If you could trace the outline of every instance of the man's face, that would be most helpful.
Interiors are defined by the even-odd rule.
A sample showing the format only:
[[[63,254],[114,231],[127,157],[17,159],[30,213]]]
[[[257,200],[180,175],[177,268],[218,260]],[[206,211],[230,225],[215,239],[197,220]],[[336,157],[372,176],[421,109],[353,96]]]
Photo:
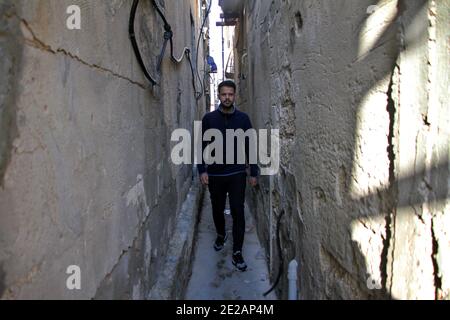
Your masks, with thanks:
[[[224,87],[221,88],[219,95],[219,100],[221,101],[222,105],[228,108],[232,106],[234,104],[235,100],[235,92],[233,88],[224,86]]]

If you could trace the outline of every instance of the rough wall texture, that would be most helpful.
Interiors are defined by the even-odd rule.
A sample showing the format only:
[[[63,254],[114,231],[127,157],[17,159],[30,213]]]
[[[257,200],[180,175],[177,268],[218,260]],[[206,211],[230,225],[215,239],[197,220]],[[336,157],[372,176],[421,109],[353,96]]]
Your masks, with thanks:
[[[241,106],[249,113],[256,128],[280,128],[281,166],[278,176],[262,178],[260,190],[249,192],[249,204],[258,222],[260,236],[269,246],[271,267],[275,277],[279,266],[276,223],[282,211],[280,238],[284,263],[284,276],[280,286],[281,297],[286,297],[287,287],[286,275],[288,262],[295,258],[298,262],[300,297],[312,299],[344,298],[449,299],[450,244],[449,171],[450,112],[448,108],[449,28],[449,2],[417,0],[378,1],[345,0],[333,1],[301,0],[247,1],[238,29],[237,55]]]
[[[128,37],[128,21],[132,1],[68,1],[52,0],[0,1],[0,126],[0,299],[29,298],[84,298],[146,298],[164,266],[176,218],[191,185],[192,170],[190,166],[174,167],[170,160],[170,135],[174,127],[192,129],[193,121],[198,118],[205,105],[196,103],[189,64],[186,60],[179,65],[174,65],[166,54],[162,68],[161,85],[153,90],[149,89],[134,56]],[[185,0],[176,2],[166,1],[164,9],[174,32],[175,55],[179,55],[185,46],[190,47],[196,41],[192,32],[200,29],[198,1]],[[164,26],[149,1],[141,1],[136,22],[136,28],[143,55],[151,73],[155,73],[156,58],[162,46]],[[69,291],[66,286],[66,268],[74,264],[81,268],[81,290]],[[81,7],[82,30],[66,29],[67,7],[75,4]]]

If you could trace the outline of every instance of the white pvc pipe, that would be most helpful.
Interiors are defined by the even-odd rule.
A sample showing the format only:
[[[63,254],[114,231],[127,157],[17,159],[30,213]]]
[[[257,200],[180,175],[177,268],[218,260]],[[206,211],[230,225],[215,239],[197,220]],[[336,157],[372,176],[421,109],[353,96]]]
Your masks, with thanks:
[[[272,200],[273,188],[273,175],[272,175],[270,176],[269,177],[269,258],[270,256],[269,260],[270,274],[273,270],[273,264],[274,260],[273,253],[273,239],[274,235],[273,224],[273,204]]]
[[[288,289],[288,299],[291,300],[298,300],[297,281],[298,277],[297,276],[297,270],[298,264],[296,260],[292,260],[289,264],[288,273],[288,284],[289,282]]]

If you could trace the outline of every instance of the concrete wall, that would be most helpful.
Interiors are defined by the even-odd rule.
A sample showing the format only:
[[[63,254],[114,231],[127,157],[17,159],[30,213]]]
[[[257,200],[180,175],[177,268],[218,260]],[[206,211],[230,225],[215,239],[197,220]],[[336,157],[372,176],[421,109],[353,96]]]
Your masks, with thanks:
[[[279,288],[281,297],[286,297],[287,287],[286,275],[288,262],[295,258],[298,262],[300,298],[317,299],[368,298],[421,299],[441,299],[450,297],[450,242],[449,171],[450,112],[448,108],[449,28],[449,2],[417,0],[381,1],[357,0],[321,1],[265,0],[246,2],[245,12],[240,20],[237,52],[240,104],[250,115],[256,128],[279,128],[281,140],[281,166],[279,175],[269,178],[263,176],[259,190],[248,192],[249,204],[258,222],[260,236],[268,246],[271,269],[275,278],[279,264],[277,244],[276,222],[284,209],[280,230],[284,272]]]
[[[169,245],[176,219],[192,183],[192,166],[173,166],[170,160],[170,135],[174,128],[192,129],[194,120],[199,118],[205,107],[202,99],[198,104],[194,97],[191,72],[187,59],[177,66],[170,61],[168,48],[163,64],[161,76],[157,77],[160,85],[152,90],[147,83],[135,59],[128,36],[128,22],[132,1],[71,1],[51,0],[7,1],[0,2],[0,125],[0,298],[7,299],[146,298],[164,268]],[[175,55],[179,56],[185,46],[190,47],[196,42],[200,26],[198,0],[165,1],[165,12],[174,32]],[[141,1],[136,19],[136,30],[144,59],[152,74],[156,74],[156,57],[160,52],[163,40],[163,24],[149,1]],[[68,5],[79,5],[81,9],[81,30],[67,30],[66,24]],[[66,269],[70,264],[81,267],[81,290],[68,290]]]

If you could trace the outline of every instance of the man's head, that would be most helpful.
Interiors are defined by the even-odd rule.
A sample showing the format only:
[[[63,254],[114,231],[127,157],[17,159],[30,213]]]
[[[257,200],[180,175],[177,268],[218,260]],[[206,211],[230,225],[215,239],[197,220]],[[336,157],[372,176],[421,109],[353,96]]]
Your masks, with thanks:
[[[235,101],[236,86],[234,82],[230,80],[226,80],[219,84],[218,91],[219,99],[224,107],[228,108],[232,107]]]

